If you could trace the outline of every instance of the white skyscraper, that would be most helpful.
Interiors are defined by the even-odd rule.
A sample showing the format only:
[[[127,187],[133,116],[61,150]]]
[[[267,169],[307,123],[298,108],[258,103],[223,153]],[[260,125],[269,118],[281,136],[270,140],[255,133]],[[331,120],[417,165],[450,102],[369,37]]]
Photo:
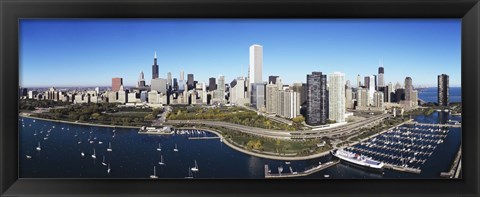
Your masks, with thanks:
[[[376,90],[375,83],[375,78],[373,75],[368,77],[370,78],[369,83],[368,98],[369,98],[368,101],[368,105],[373,105],[374,101],[373,97]]]
[[[180,72],[180,79],[178,79],[183,81],[184,79],[184,72],[182,69]]]
[[[250,53],[249,70],[249,82],[250,84],[259,83],[263,83],[262,78],[263,57],[263,48],[261,45],[256,44],[252,45],[251,45],[249,49]]]
[[[341,122],[345,122],[345,116],[344,118],[345,112],[345,76],[344,74],[339,72],[335,72],[335,73],[329,75],[328,83],[329,85],[329,119],[336,121],[337,123]]]

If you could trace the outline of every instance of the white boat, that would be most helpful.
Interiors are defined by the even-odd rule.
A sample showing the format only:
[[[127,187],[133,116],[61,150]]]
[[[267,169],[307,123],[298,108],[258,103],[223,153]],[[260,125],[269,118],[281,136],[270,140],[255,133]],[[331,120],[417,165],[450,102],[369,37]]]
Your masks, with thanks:
[[[175,149],[174,147],[173,151],[178,152],[177,144],[175,144]]]
[[[82,152],[81,151],[81,156],[84,157],[86,155]]]
[[[109,148],[107,148],[108,153],[109,152],[112,152],[111,143],[110,141],[109,143]]]
[[[40,142],[38,142],[38,146],[36,148],[37,151],[41,151],[41,146]]]
[[[158,147],[156,150],[158,151],[161,151],[161,144],[159,142]]]
[[[101,141],[99,141],[98,144],[103,144],[103,142]]]
[[[90,141],[90,144],[93,144],[94,142],[95,141]]]
[[[199,171],[199,170],[196,160],[193,162],[195,163],[195,167],[193,167],[192,166],[191,171],[195,172]]]
[[[78,141],[77,144],[81,144],[82,142],[83,141]]]
[[[95,148],[91,157],[95,159],[96,157]]]
[[[290,165],[292,163],[290,161],[286,161],[285,164]]]
[[[159,178],[156,176],[156,166],[154,166],[154,171],[153,175],[150,175],[150,178],[155,179]]]
[[[159,163],[161,165],[165,165],[163,158],[163,155],[161,155],[161,159]]]
[[[29,155],[26,155],[27,160],[28,159],[29,159],[33,158]]]
[[[379,161],[374,160],[371,158],[366,156],[353,153],[342,149],[338,149],[338,150],[334,152],[332,150],[332,154],[336,157],[342,160],[358,165],[375,169],[380,169],[380,171],[383,167],[384,163]]]
[[[103,156],[103,158],[102,165],[107,166],[107,164],[105,162],[105,156]]]
[[[191,170],[189,167],[188,172],[189,170],[189,175],[186,177],[184,178],[193,178],[193,175]]]
[[[38,135],[37,134],[37,132],[35,130],[34,136]]]
[[[107,173],[109,174],[111,172],[110,163],[108,165]]]

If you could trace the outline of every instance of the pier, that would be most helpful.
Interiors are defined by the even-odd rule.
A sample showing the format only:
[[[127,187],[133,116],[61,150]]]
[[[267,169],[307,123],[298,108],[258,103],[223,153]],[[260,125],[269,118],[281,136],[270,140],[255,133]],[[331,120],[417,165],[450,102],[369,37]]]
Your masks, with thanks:
[[[293,171],[291,167],[289,167],[290,172],[289,172],[281,173],[283,172],[275,173],[271,173],[267,164],[264,167],[265,178],[283,178],[298,177],[307,176],[312,174],[318,172],[335,165],[339,163],[341,161],[339,160],[333,160],[335,161],[330,161],[326,163],[322,164],[306,170],[302,172],[297,172]]]
[[[398,166],[390,164],[385,163],[384,166],[385,169],[389,169],[403,172],[407,172],[412,173],[419,174],[421,173],[421,169],[417,168],[413,168]]]
[[[412,124],[420,126],[424,126],[441,127],[449,127],[460,128],[463,126],[460,124],[436,124],[420,123],[416,122],[412,121],[413,122],[409,122],[405,124]]]
[[[204,140],[215,139],[219,139],[221,138],[216,136],[214,137],[188,137],[189,140]]]

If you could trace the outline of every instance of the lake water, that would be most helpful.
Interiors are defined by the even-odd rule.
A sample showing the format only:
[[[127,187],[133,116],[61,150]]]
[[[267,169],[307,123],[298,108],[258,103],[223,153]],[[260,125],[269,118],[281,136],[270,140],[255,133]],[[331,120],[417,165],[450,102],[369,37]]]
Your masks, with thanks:
[[[195,136],[216,136],[210,133],[190,135],[153,135],[139,134],[137,129],[116,128],[116,132],[111,128],[78,125],[38,120],[27,118],[20,118],[19,125],[20,130],[19,139],[20,146],[19,159],[19,177],[24,178],[149,178],[153,173],[153,166],[156,166],[156,175],[160,178],[184,178],[189,175],[189,169],[193,167],[196,160],[200,171],[192,173],[195,178],[226,178],[239,179],[264,178],[264,165],[268,164],[273,173],[278,172],[277,167],[283,166],[285,172],[291,166],[294,171],[301,171],[332,159],[330,155],[321,158],[302,161],[293,161],[287,166],[284,161],[271,160],[248,155],[234,150],[222,143],[219,139],[203,140],[189,140],[188,137]],[[439,178],[440,172],[448,170],[460,145],[461,139],[461,128],[451,128],[443,144],[439,144],[437,148],[422,168],[422,174],[414,174],[385,170],[383,174],[371,172],[342,163],[303,178],[323,178],[327,174],[332,178]],[[460,120],[460,117],[450,117],[448,113],[436,112],[428,117],[419,116],[415,119],[419,122],[441,122],[449,119]],[[108,167],[102,164],[104,155],[106,165],[110,164],[111,172],[107,172]],[[162,155],[166,166],[158,164]],[[41,147],[41,151],[35,150],[39,142]],[[110,142],[112,146],[112,152],[107,151]],[[91,157],[95,148],[96,159]],[[156,150],[160,142],[162,151]],[[178,152],[172,151],[177,144]],[[88,142],[89,138],[93,143]],[[32,157],[27,159],[27,155]]]
[[[418,94],[419,98],[427,102],[438,102],[438,91],[437,87],[431,87],[429,88],[421,89]],[[461,102],[461,88],[459,87],[450,87],[449,96],[450,103],[451,102]]]

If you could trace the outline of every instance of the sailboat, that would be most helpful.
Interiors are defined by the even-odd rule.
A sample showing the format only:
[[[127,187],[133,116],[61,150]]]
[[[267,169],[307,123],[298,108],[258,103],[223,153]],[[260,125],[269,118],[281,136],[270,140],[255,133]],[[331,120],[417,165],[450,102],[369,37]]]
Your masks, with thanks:
[[[91,157],[95,159],[96,157],[95,148],[94,151]]]
[[[159,178],[156,176],[156,166],[154,166],[154,174],[149,176],[151,177],[149,178],[155,179]]]
[[[82,152],[81,151],[81,156],[84,157],[86,155]]]
[[[29,159],[33,158],[29,155],[26,155],[27,160],[28,159]]]
[[[193,175],[191,170],[189,167],[188,172],[189,170],[189,175],[186,177],[184,178],[193,178]]]
[[[161,151],[161,147],[160,142],[157,149],[155,150],[160,151]]]
[[[38,135],[37,134],[37,131],[35,131],[34,136]]]
[[[41,151],[41,147],[40,142],[38,142],[38,146],[36,148],[37,151]]]
[[[103,158],[102,165],[107,166],[107,164],[105,162],[105,156],[103,156]]]
[[[112,152],[111,143],[110,141],[109,143],[109,148],[107,148],[108,153],[109,152]]]
[[[196,172],[199,171],[198,166],[196,160],[195,161],[195,167],[192,167],[191,170],[192,171]]]
[[[110,163],[108,165],[107,173],[109,174],[111,172]]]
[[[175,148],[173,150],[176,152],[178,152],[177,144],[175,144]]]
[[[159,163],[161,165],[165,165],[164,161],[163,160],[163,155],[161,155],[161,159]]]

